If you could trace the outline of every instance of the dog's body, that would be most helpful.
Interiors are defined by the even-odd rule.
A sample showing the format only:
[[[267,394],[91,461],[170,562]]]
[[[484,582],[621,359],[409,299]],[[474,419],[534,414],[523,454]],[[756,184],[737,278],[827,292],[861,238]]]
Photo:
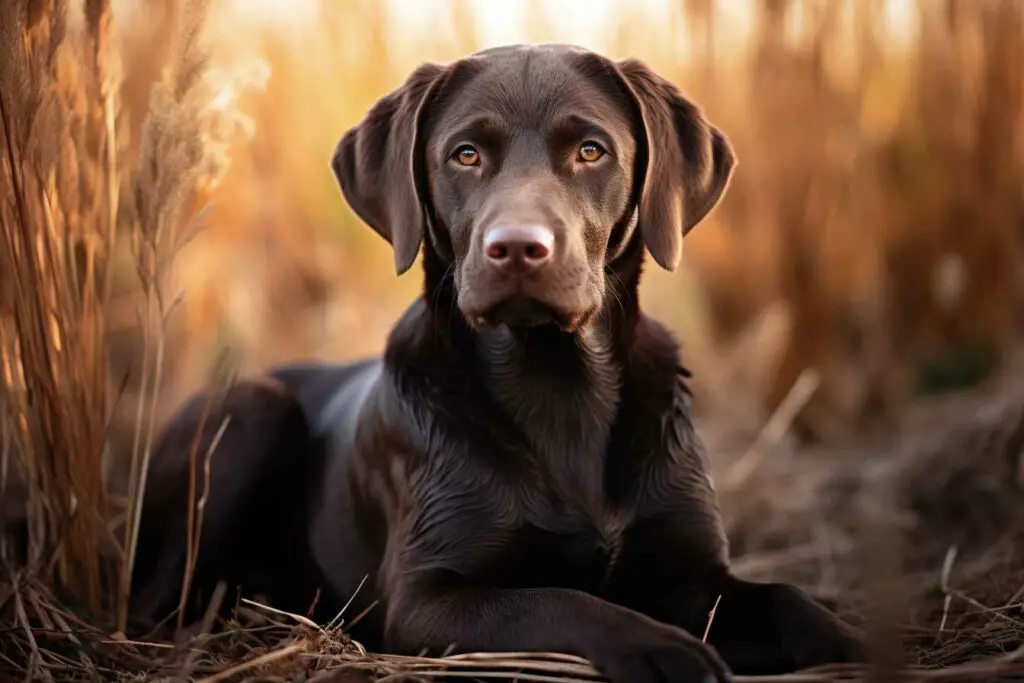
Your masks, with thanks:
[[[316,597],[317,617],[327,621],[352,597],[348,615],[357,615],[379,601],[353,628],[366,646],[402,652],[559,650],[588,657],[615,683],[726,678],[729,672],[769,673],[858,657],[860,641],[853,630],[791,586],[742,582],[729,573],[727,544],[701,444],[690,420],[690,399],[674,339],[639,310],[637,290],[645,248],[666,268],[678,264],[682,236],[716,204],[734,164],[726,140],[675,89],[635,62],[617,63],[575,48],[543,46],[488,50],[445,67],[426,65],[378,105],[339,145],[333,166],[350,205],[394,246],[397,270],[409,269],[424,240],[425,289],[391,332],[382,358],[345,366],[310,365],[278,369],[269,379],[245,381],[211,402],[199,395],[172,420],[152,462],[136,570],[136,606],[141,615],[158,618],[177,607],[187,546],[188,462],[196,462],[199,491],[209,488],[187,608],[193,617],[218,579],[266,594],[276,607],[305,613]],[[698,640],[717,601],[708,647]],[[203,476],[205,452],[219,434],[219,444]]]

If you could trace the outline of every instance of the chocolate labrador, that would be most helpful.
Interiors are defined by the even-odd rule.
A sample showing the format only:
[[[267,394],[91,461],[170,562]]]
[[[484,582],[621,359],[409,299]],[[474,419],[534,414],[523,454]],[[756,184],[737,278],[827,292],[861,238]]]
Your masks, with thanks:
[[[206,495],[186,610],[195,617],[218,580],[267,597],[277,607],[329,620],[351,598],[348,616],[369,610],[352,628],[366,646],[395,652],[552,651],[586,656],[614,683],[728,680],[732,672],[765,674],[861,658],[861,638],[856,631],[793,586],[743,581],[730,573],[728,547],[703,447],[694,431],[687,380],[673,336],[639,309],[638,286],[645,250],[664,269],[678,267],[683,237],[720,201],[735,164],[729,142],[674,86],[635,60],[615,61],[573,46],[542,45],[488,49],[445,66],[425,64],[377,104],[338,144],[331,164],[345,198],[356,214],[392,245],[397,273],[408,271],[422,250],[425,289],[392,329],[382,357],[342,366],[313,364],[284,367],[215,396],[196,395],[169,424],[153,457],[135,572],[135,606],[140,617],[159,618],[176,609],[188,550],[186,523],[191,462],[196,462],[195,496]],[[207,462],[205,454],[214,438],[220,443]]]

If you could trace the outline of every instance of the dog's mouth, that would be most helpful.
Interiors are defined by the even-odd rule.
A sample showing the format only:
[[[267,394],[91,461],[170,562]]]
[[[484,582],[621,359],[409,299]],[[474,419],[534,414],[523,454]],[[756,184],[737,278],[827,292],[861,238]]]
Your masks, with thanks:
[[[539,299],[522,294],[516,294],[500,301],[480,313],[467,316],[471,324],[476,328],[497,327],[503,325],[516,329],[522,329],[546,326],[556,327],[566,332],[575,332],[581,327],[589,316],[584,313],[564,310],[554,305]]]

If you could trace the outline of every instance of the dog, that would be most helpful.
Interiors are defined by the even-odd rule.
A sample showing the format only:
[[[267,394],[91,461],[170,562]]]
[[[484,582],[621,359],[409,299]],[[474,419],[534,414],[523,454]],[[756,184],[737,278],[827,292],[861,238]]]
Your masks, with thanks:
[[[158,620],[182,606],[194,620],[218,582],[265,597],[276,607],[330,621],[348,602],[351,634],[369,648],[392,652],[549,651],[585,656],[613,683],[728,680],[733,673],[772,674],[827,663],[861,661],[861,633],[792,585],[743,581],[730,572],[728,546],[705,454],[691,419],[691,396],[674,337],[639,309],[638,285],[646,253],[668,271],[679,266],[683,238],[718,204],[737,164],[728,140],[679,89],[636,60],[616,61],[572,45],[531,45],[487,49],[445,65],[423,64],[340,139],[330,163],[345,199],[358,216],[392,245],[397,274],[406,273],[421,252],[425,288],[390,331],[382,356],[338,366],[312,363],[279,367],[218,394],[196,393],[167,425],[152,457],[135,564],[133,606],[140,618]],[[189,497],[205,500],[194,536],[187,532]],[[186,564],[191,580],[179,607]]]

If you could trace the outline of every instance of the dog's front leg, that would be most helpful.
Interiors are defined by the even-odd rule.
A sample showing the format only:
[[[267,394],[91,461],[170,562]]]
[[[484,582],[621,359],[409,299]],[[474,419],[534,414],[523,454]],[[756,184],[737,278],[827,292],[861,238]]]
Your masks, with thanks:
[[[684,630],[581,591],[567,588],[519,586],[520,562],[529,562],[518,554],[522,524],[509,503],[513,494],[466,457],[456,462],[440,460],[427,464],[446,477],[424,476],[423,469],[401,479],[411,483],[404,499],[408,506],[403,516],[394,515],[382,564],[380,583],[386,607],[384,641],[388,650],[405,654],[456,652],[558,652],[586,657],[613,683],[657,683],[661,681],[694,681],[701,683],[729,680],[730,672],[715,651]]]
[[[730,680],[731,674],[714,650],[682,630],[579,591],[555,588],[517,589],[488,589],[437,585],[433,587],[408,588],[391,605],[387,616],[386,641],[390,650],[413,654],[423,652],[555,652],[587,657],[612,683],[655,683],[659,681],[683,681],[710,682]]]
[[[611,589],[612,599],[661,621],[680,627],[712,644],[735,673],[762,675],[787,672],[812,666],[861,660],[861,635],[796,587],[775,583],[757,583],[741,580],[730,572],[727,537],[709,472],[709,465],[689,415],[689,397],[681,381],[669,386],[655,374],[637,374],[625,389],[624,405],[646,407],[646,411],[633,410],[634,421],[625,423],[621,431],[630,437],[616,444],[636,472],[634,522],[624,538]],[[650,409],[661,399],[661,410]],[[649,453],[645,459],[634,454]]]
[[[661,621],[678,626],[712,645],[736,674],[757,675],[781,674],[817,665],[862,661],[862,638],[856,630],[795,586],[778,583],[760,583],[743,580],[730,573],[726,559],[699,552],[708,545],[698,541],[693,524],[674,524],[664,519],[646,527],[643,534],[634,538],[625,551],[616,600]]]
[[[801,590],[789,584],[752,582],[740,579],[725,569],[690,588],[678,590],[673,605],[677,618],[670,622],[687,621],[690,630],[704,633],[736,673],[761,675],[785,673],[817,665],[860,661],[863,656],[862,637],[856,630]]]
[[[784,668],[800,669],[823,664],[855,662],[863,659],[863,639],[858,631],[795,586],[782,583],[762,583],[746,581],[728,574],[718,588],[718,608],[724,619],[717,625],[721,630],[715,640],[732,651],[730,656],[740,669],[750,669],[756,666],[759,658],[773,658]],[[760,625],[745,610],[751,607],[766,618]],[[730,608],[723,608],[722,603],[728,597]],[[750,644],[749,654],[743,651]],[[758,652],[759,646],[764,649],[763,654]]]

